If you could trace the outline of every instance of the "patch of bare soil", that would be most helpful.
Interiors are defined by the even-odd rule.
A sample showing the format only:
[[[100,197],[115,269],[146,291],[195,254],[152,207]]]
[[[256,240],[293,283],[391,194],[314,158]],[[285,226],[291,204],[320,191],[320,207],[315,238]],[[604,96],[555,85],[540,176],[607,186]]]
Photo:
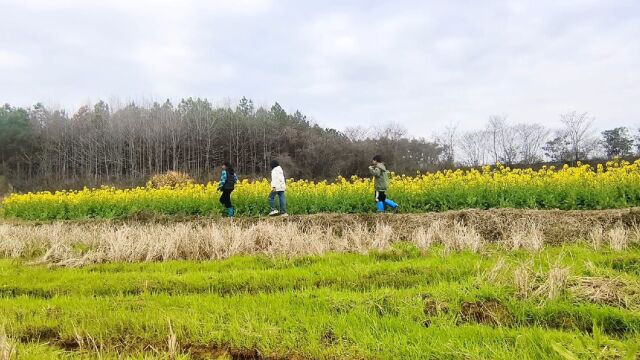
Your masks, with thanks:
[[[427,327],[431,326],[432,320],[431,318],[438,316],[440,314],[446,314],[449,312],[449,308],[448,304],[436,300],[432,298],[427,294],[424,294],[423,297],[424,301],[423,312],[425,316],[425,320],[423,322],[423,326]]]
[[[256,350],[235,350],[212,346],[196,344],[185,344],[187,345],[181,346],[183,353],[188,354],[190,358],[198,360],[228,358],[235,360],[302,360],[306,358],[295,355],[284,356],[266,355],[262,354]]]

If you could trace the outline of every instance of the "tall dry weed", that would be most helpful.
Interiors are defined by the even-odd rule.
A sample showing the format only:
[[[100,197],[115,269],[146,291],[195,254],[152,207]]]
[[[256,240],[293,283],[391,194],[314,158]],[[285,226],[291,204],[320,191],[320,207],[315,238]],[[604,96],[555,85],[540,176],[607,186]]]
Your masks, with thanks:
[[[561,265],[561,260],[559,257],[554,264],[550,268],[545,283],[535,291],[535,295],[542,295],[550,299],[554,299],[561,295],[567,288],[570,273],[570,269]]]
[[[394,239],[394,232],[393,227],[388,224],[377,222],[376,225],[375,230],[373,234],[373,240],[371,246],[372,249],[377,250],[383,250],[389,248]]]
[[[602,247],[604,240],[604,232],[602,226],[598,225],[599,226],[596,226],[592,229],[591,230],[589,234],[589,239],[591,244],[595,251],[596,250],[600,250]]]
[[[351,245],[355,252],[360,253],[365,253],[369,251],[369,244],[371,236],[370,232],[364,224],[359,223],[354,226],[349,227],[346,231],[344,235],[345,240]]]
[[[610,247],[615,251],[621,251],[627,249],[629,241],[629,234],[626,228],[621,225],[622,224],[618,224],[607,232],[607,237],[609,241]]]
[[[442,243],[444,238],[446,237],[447,230],[445,221],[441,219],[437,219],[430,224],[427,228],[421,226],[415,229],[412,235],[412,238],[418,248],[422,249],[427,250],[433,245],[438,243]]]
[[[484,245],[484,240],[480,234],[471,226],[467,226],[460,222],[455,222],[451,231],[443,238],[444,248],[446,253],[450,253],[456,251],[462,251],[467,250],[476,253],[480,251]]]
[[[544,235],[539,224],[530,222],[522,222],[517,224],[508,238],[509,247],[514,250],[523,249],[534,251],[541,251],[544,245]]]
[[[17,358],[17,352],[16,347],[13,342],[8,336],[5,331],[4,327],[0,327],[0,360],[12,360]]]
[[[560,267],[554,267],[549,270],[548,285],[548,298],[552,299],[557,297],[566,289],[569,275],[569,269]]]
[[[171,322],[169,320],[169,334],[167,340],[167,347],[168,351],[167,351],[169,359],[174,360],[172,359],[177,359],[180,353],[180,348],[177,340],[177,336],[173,329]]]
[[[486,282],[490,283],[495,284],[495,283],[499,276],[506,267],[506,262],[504,258],[505,257],[500,257],[496,263],[492,268],[486,275],[485,278]]]
[[[528,298],[533,290],[533,285],[531,273],[530,266],[526,264],[524,264],[515,269],[514,274],[514,281],[517,293],[521,298]]]
[[[640,225],[636,222],[634,222],[631,227],[629,231],[629,240],[631,244],[640,245]]]

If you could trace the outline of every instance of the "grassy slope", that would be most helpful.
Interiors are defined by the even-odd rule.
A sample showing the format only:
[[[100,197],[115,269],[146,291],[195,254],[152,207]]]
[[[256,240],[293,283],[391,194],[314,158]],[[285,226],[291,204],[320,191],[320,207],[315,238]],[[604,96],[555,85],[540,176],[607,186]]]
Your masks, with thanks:
[[[532,268],[543,274],[558,258],[570,268],[572,276],[594,276],[619,279],[637,290],[640,258],[635,250],[621,253],[597,252],[573,244],[569,247],[548,248],[538,255],[525,252],[508,253],[495,249],[479,254],[462,253],[443,256],[437,248],[427,255],[410,248],[365,256],[349,254],[291,259],[272,259],[261,257],[234,258],[217,262],[180,262],[133,264],[108,264],[77,269],[37,267],[0,259],[0,319],[23,359],[63,356],[89,356],[89,349],[98,350],[106,359],[119,353],[137,357],[166,355],[171,330],[175,333],[183,355],[206,358],[224,354],[281,357],[400,358],[559,358],[563,348],[581,358],[603,353],[609,356],[633,353],[633,345],[640,341],[640,319],[637,296],[626,307],[598,304],[574,297],[568,290],[552,301],[536,295],[527,299],[517,298],[513,280],[513,269],[525,261],[533,260]],[[502,255],[507,264],[497,272],[492,270]]]

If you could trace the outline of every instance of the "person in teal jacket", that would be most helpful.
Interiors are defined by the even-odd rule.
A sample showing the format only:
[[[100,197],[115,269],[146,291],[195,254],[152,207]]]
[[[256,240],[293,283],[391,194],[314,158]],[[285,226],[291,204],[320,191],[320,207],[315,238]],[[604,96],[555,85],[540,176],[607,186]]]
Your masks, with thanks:
[[[386,207],[390,208],[396,213],[398,209],[398,204],[386,197],[386,192],[389,185],[389,173],[384,164],[381,155],[375,155],[372,160],[372,164],[369,169],[374,178],[375,197],[376,207],[378,212],[384,212]]]
[[[235,185],[238,180],[233,168],[229,162],[225,161],[222,165],[222,171],[221,178],[218,189],[222,192],[219,202],[223,204],[226,209],[226,213],[228,217],[234,217],[235,211],[231,202],[231,194],[235,187]]]

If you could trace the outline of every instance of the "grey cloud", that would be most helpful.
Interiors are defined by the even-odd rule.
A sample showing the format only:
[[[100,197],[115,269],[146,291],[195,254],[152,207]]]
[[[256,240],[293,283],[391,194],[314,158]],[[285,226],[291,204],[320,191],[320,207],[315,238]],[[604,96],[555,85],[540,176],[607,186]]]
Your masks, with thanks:
[[[464,128],[479,127],[490,114],[508,114],[511,120],[557,125],[559,113],[575,110],[589,112],[598,119],[597,126],[640,125],[640,68],[640,2],[623,0],[509,1],[397,1],[331,1],[313,4],[308,2],[247,0],[239,1],[61,1],[29,0],[3,3],[5,19],[0,25],[0,101],[27,106],[39,101],[57,103],[73,111],[80,103],[101,98],[138,99],[201,96],[218,102],[248,96],[261,105],[278,101],[289,110],[299,109],[323,125],[338,127],[395,121],[409,128],[412,134],[424,136],[453,122]]]

